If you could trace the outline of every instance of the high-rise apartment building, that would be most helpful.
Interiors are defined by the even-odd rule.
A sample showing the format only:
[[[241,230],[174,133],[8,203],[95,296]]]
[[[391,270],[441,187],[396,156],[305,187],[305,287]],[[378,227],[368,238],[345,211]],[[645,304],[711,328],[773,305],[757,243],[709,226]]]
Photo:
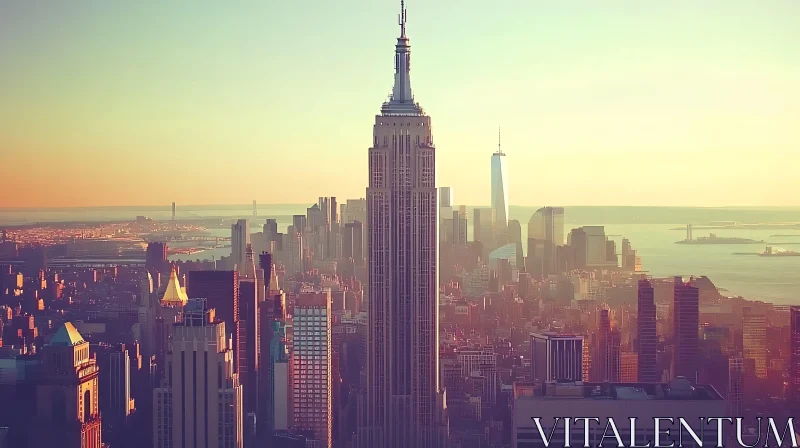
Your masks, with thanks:
[[[565,266],[557,266],[557,247],[564,245],[564,209],[559,207],[544,207],[537,210],[531,217],[528,223],[528,237],[527,241],[528,251],[528,259],[526,265],[528,272],[537,275],[547,275],[565,270]]]
[[[343,246],[343,252],[342,254],[344,258],[352,258],[356,265],[362,265],[364,260],[363,233],[363,226],[361,222],[357,221],[353,221],[345,224],[342,236]]]
[[[436,161],[430,118],[414,100],[410,82],[410,46],[406,31],[406,9],[401,5],[400,34],[395,49],[395,81],[391,96],[375,118],[372,146],[369,150],[369,185],[367,191],[367,211],[369,280],[367,284],[369,317],[366,404],[361,410],[356,444],[360,447],[409,448],[430,448],[444,446],[448,437],[445,415],[444,393],[438,387],[438,267]]]
[[[496,229],[496,211],[491,208],[475,208],[473,211],[473,241],[480,242],[483,244],[485,253],[494,249]]]
[[[257,290],[259,286],[257,280],[253,278],[241,278],[239,282],[240,299],[239,304],[239,313],[235,322],[235,340],[234,353],[236,370],[238,374],[240,383],[244,392],[244,410],[245,414],[257,412],[257,395],[260,363],[259,358],[261,352],[259,332],[259,322]]]
[[[484,389],[485,393],[481,396],[482,407],[489,409],[497,403],[497,391],[499,387],[497,372],[497,356],[493,347],[489,346],[478,350],[460,350],[457,354],[458,360],[461,367],[461,378],[480,377],[484,379]]]
[[[330,289],[319,292],[301,292],[295,301],[293,316],[293,330],[291,355],[292,369],[292,391],[293,425],[296,429],[313,431],[314,439],[311,448],[332,448],[332,404],[331,339],[332,335],[331,296]]]
[[[754,360],[755,376],[763,379],[767,377],[767,373],[766,356],[767,352],[766,335],[766,329],[767,323],[765,314],[751,307],[744,307],[742,311],[743,313],[743,359]]]
[[[537,210],[531,217],[528,224],[528,238],[533,238],[539,240],[549,241],[558,246],[563,245],[565,236],[564,229],[564,208],[560,207],[544,207]]]
[[[153,439],[155,448],[208,447],[243,448],[243,404],[242,389],[238,382],[238,375],[234,373],[233,352],[227,344],[225,323],[216,319],[213,310],[206,309],[206,300],[192,298],[184,309],[184,321],[174,325],[171,350],[167,362],[166,374],[161,387],[154,390]]]
[[[235,323],[239,315],[240,285],[239,280],[240,276],[238,271],[189,271],[187,278],[186,296],[190,299],[206,299],[207,307],[214,310],[217,318],[225,323],[225,331],[234,334],[236,327]]]
[[[620,382],[627,383],[631,383],[638,382],[638,353],[632,352],[621,352],[620,357]]]
[[[109,440],[118,439],[119,432],[124,426],[131,410],[131,366],[129,354],[124,344],[114,346],[105,345],[93,347],[99,369],[99,407],[103,417],[104,432],[109,433]]]
[[[463,245],[467,244],[467,219],[465,207],[461,206],[458,210],[452,210],[449,216],[444,217],[443,222],[443,227],[440,231],[440,242],[456,245]]]
[[[691,280],[685,283],[681,277],[674,278],[673,329],[673,347],[672,368],[673,378],[683,376],[693,383],[696,382],[699,368],[699,289],[693,285]]]
[[[274,250],[272,242],[277,242],[278,238],[278,233],[277,220],[273,219],[267,219],[263,227],[263,233],[266,244],[266,248],[268,252],[272,252]]]
[[[744,380],[744,360],[740,357],[734,357],[728,359],[728,379],[726,403],[726,415],[734,418],[743,416]]]
[[[244,273],[246,261],[246,251],[247,247],[250,243],[250,224],[248,219],[239,219],[236,224],[231,225],[231,262],[237,266],[236,269],[239,273]]]
[[[638,382],[654,383],[660,379],[657,370],[657,348],[658,338],[656,328],[656,307],[654,299],[654,289],[648,280],[643,279],[638,282],[638,301],[637,338],[638,356],[637,360],[638,364]]]
[[[564,380],[577,381],[583,381],[583,355],[584,337],[579,335],[563,335],[555,333],[532,333],[530,337],[531,355],[531,380],[538,382],[544,382]]]
[[[620,356],[621,336],[618,330],[611,328],[609,309],[599,309],[598,331],[596,335],[596,341],[594,353],[592,357],[592,366],[594,373],[592,376],[592,381],[605,382],[616,382],[620,381],[621,362]]]
[[[167,266],[167,254],[168,248],[166,243],[160,242],[150,242],[147,246],[145,256],[145,268],[151,273],[165,273]]]
[[[30,443],[31,448],[49,448],[63,446],[81,448],[102,448],[101,422],[99,404],[99,370],[96,360],[90,356],[89,343],[85,341],[71,322],[66,322],[60,327],[48,344],[42,348],[42,361],[36,386],[36,399],[35,414],[31,422]]]
[[[261,342],[265,349],[266,365],[266,377],[262,387],[261,400],[264,405],[264,425],[266,434],[271,435],[276,431],[285,431],[289,429],[292,421],[291,409],[290,404],[292,400],[291,394],[292,368],[290,361],[289,348],[287,344],[285,295],[282,291],[271,290],[270,297],[266,303],[262,305],[262,322],[265,328],[265,332]]]
[[[453,209],[454,205],[453,200],[453,192],[452,187],[439,187],[439,206],[438,215],[440,222],[440,228],[439,230],[441,243],[449,243],[452,238],[452,224],[449,225],[449,221],[453,213]]]
[[[454,206],[453,197],[453,192],[452,187],[439,187],[439,206],[442,208],[450,208]]]
[[[286,240],[284,246],[286,254],[285,266],[288,274],[293,275],[304,272],[304,256],[303,252],[304,244],[302,231],[297,229],[293,225],[287,228]],[[320,258],[316,254],[325,252],[325,245],[322,241],[318,241],[314,249],[315,258]],[[324,231],[324,226],[316,227]]]
[[[790,361],[790,383],[789,387],[790,401],[792,408],[796,415],[800,415],[800,306],[792,306],[790,309],[790,331],[791,335],[790,348],[791,352]]]
[[[299,231],[304,231],[307,227],[307,216],[305,215],[299,214],[301,215],[293,215],[292,224],[295,228],[301,230]]]

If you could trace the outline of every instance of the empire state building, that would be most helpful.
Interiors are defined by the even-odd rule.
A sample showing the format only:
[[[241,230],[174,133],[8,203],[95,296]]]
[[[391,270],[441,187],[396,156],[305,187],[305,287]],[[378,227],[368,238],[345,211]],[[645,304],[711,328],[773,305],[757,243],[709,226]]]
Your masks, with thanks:
[[[444,413],[445,396],[439,389],[438,370],[438,333],[437,200],[435,151],[431,131],[431,119],[414,100],[410,83],[410,44],[406,32],[406,9],[401,1],[400,32],[395,49],[395,74],[392,94],[375,119],[372,146],[369,150],[369,186],[367,190],[368,252],[369,259],[368,304],[367,386],[360,413],[356,446],[375,448],[438,448],[447,446],[448,428]]]

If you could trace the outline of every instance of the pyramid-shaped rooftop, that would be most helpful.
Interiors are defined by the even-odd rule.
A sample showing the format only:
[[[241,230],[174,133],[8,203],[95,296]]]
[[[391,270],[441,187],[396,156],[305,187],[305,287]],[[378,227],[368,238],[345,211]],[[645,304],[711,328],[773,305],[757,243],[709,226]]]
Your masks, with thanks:
[[[184,306],[188,302],[188,298],[184,290],[180,286],[175,267],[173,266],[168,284],[167,285],[164,295],[161,300],[161,304],[165,306]]]
[[[82,336],[71,322],[66,322],[59,328],[49,343],[50,346],[59,346],[66,347],[79,345],[85,342]]]

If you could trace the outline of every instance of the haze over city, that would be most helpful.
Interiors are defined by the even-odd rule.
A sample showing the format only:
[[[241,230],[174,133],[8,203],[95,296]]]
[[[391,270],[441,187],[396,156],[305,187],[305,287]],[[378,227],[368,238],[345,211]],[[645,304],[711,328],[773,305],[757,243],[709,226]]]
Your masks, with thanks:
[[[798,448],[800,404],[800,204],[796,198],[800,103],[798,2],[637,2],[633,4],[443,1],[316,2],[8,2],[0,5],[0,145],[3,151],[0,185],[0,448],[529,448],[609,445],[646,447],[773,446]]]
[[[370,121],[391,86],[394,1],[211,3],[201,8],[190,2],[77,2],[13,1],[0,3],[0,148],[6,161],[28,168],[3,172],[0,189],[16,193],[2,198],[1,207],[199,204],[305,203],[317,196],[319,185],[328,185],[341,197],[363,197],[366,180]],[[502,127],[503,150],[508,154],[510,202],[517,205],[555,204],[574,205],[796,206],[800,179],[791,167],[798,162],[800,99],[800,4],[790,1],[771,1],[768,7],[749,1],[597,2],[510,1],[491,4],[474,0],[443,0],[416,5],[408,25],[414,52],[412,89],[426,111],[433,115],[439,185],[453,185],[460,204],[488,204],[489,158],[497,146],[497,127]]]

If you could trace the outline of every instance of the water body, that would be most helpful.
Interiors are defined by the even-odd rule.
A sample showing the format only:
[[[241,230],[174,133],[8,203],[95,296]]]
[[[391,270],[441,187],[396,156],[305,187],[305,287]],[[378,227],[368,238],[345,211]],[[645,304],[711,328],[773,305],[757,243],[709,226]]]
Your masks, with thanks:
[[[687,245],[673,244],[685,237],[685,232],[670,229],[691,223],[697,226],[710,224],[716,221],[732,221],[748,223],[771,222],[800,222],[800,208],[752,208],[582,207],[567,207],[565,214],[565,231],[584,225],[605,225],[607,234],[613,235],[619,251],[622,237],[627,237],[642,259],[643,268],[651,275],[662,277],[678,275],[707,275],[727,295],[736,295],[787,305],[800,305],[800,257],[765,257],[734,255],[735,252],[763,252],[767,244],[727,245]],[[160,220],[171,218],[171,207],[118,207],[75,209],[22,210],[0,209],[0,226],[40,222],[129,220],[141,215]],[[304,214],[309,204],[296,205],[259,205],[257,218],[252,217],[252,205],[178,207],[178,219],[203,218],[220,218],[220,227],[209,229],[211,235],[230,236],[229,224],[221,221],[230,218],[250,218],[253,233],[260,231],[267,217],[278,219],[279,231],[284,232],[291,223],[291,214]],[[705,236],[711,232],[723,237],[739,237],[765,241],[776,247],[800,251],[800,246],[788,243],[800,243],[800,238],[771,236],[777,234],[790,234],[795,232],[770,229],[727,230],[703,230],[695,228],[694,237]],[[174,256],[176,260],[221,258],[230,254],[230,248],[217,248],[189,255]],[[528,220],[537,207],[512,207],[509,218],[521,221],[525,239]],[[467,210],[469,226],[468,234],[472,234],[472,207]]]

